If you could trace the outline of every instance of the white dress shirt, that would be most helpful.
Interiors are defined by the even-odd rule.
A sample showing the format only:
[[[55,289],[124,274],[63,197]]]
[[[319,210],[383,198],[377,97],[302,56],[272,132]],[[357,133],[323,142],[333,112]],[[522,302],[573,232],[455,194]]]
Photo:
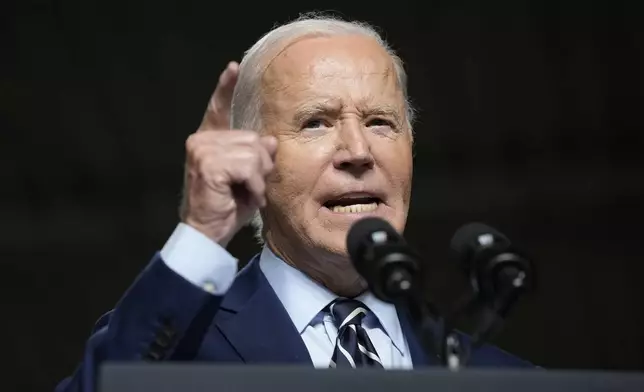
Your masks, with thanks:
[[[264,247],[259,260],[260,268],[289,315],[305,344],[315,367],[328,369],[337,337],[337,329],[333,323],[330,314],[322,311],[337,296],[298,270],[290,266],[276,256],[268,247]],[[161,252],[161,256],[166,265],[178,274],[197,286],[216,295],[223,295],[230,287],[236,275],[238,261],[223,248],[198,231],[180,222]],[[385,368],[409,369],[413,366],[407,343],[401,328],[395,307],[376,298],[370,292],[354,298],[364,303],[372,312],[363,320],[363,325],[377,352]]]

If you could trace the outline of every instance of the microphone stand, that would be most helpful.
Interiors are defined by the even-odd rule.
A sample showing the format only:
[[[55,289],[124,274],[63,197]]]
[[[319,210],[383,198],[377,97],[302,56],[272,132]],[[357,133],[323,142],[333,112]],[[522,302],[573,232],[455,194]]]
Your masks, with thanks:
[[[457,371],[469,361],[472,350],[479,348],[501,330],[506,316],[523,291],[525,291],[529,285],[526,272],[520,269],[510,266],[499,271],[497,289],[493,296],[486,296],[476,289],[474,295],[461,301],[461,305],[456,307],[456,311],[446,318],[444,333],[441,337],[442,346],[441,351],[443,355],[444,363],[450,370]],[[475,326],[469,346],[464,345],[461,338],[454,328],[456,321],[463,317],[474,317]]]
[[[453,322],[462,313],[462,309],[469,308],[469,304],[455,312],[454,317],[443,318],[432,303],[424,300],[421,287],[412,283],[413,279],[410,273],[405,270],[396,270],[387,277],[383,291],[378,290],[378,293],[387,293],[388,300],[403,308],[409,316],[414,332],[428,357],[436,357],[442,365],[453,371],[458,371],[467,359],[467,351],[458,334],[453,329]]]
[[[493,298],[486,298],[478,292],[464,298],[456,308],[448,317],[442,317],[432,303],[424,300],[421,290],[415,286],[408,290],[402,290],[406,294],[398,297],[398,304],[403,306],[410,317],[414,331],[428,357],[437,357],[443,366],[454,372],[458,371],[468,363],[472,350],[477,349],[499,332],[502,327],[504,319],[526,285],[525,276],[519,271],[510,269],[511,284],[505,285],[506,289],[498,291]],[[474,318],[475,328],[469,345],[464,344],[461,334],[455,329],[455,325],[461,318]]]

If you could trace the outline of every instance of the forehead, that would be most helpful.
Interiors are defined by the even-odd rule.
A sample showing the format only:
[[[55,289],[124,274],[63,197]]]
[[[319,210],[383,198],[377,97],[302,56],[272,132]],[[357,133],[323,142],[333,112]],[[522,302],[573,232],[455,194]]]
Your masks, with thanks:
[[[398,85],[393,62],[389,54],[373,38],[358,36],[304,38],[286,47],[271,63],[264,74],[262,85],[265,94],[271,95],[275,99],[281,100],[288,99],[294,105],[299,101],[319,100],[351,102],[363,104],[394,103],[402,103],[402,92]]]

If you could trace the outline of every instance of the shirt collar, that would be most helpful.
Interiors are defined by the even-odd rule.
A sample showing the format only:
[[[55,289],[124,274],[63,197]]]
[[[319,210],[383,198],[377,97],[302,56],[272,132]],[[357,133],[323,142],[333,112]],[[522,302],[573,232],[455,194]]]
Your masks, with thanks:
[[[289,265],[275,255],[268,246],[264,246],[259,261],[260,268],[290,317],[300,335],[311,322],[327,305],[338,297],[328,289],[313,280],[299,270]],[[367,306],[376,317],[380,325],[399,351],[405,352],[404,339],[395,306],[377,299],[371,292],[365,292],[356,298]]]
[[[323,308],[338,296],[311,279],[305,274],[281,260],[265,245],[260,256],[260,268],[292,320],[300,335],[313,319]]]

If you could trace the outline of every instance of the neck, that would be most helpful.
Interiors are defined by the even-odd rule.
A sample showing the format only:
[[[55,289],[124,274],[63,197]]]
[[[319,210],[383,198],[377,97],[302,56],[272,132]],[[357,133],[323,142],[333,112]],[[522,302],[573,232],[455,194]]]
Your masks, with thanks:
[[[321,250],[314,250],[306,249],[304,246],[298,247],[292,245],[287,241],[281,241],[269,231],[265,232],[266,243],[274,254],[286,263],[294,268],[298,269],[310,278],[328,289],[335,294],[342,297],[353,298],[366,291],[367,287],[366,283],[362,277],[355,271],[348,257],[339,255],[333,255]]]

